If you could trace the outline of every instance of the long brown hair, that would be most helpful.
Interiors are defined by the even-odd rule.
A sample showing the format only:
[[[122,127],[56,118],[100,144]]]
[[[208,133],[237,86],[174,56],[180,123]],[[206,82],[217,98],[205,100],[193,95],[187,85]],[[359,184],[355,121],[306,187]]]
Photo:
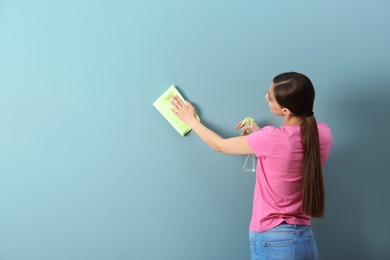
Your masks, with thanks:
[[[324,215],[325,201],[324,189],[322,172],[317,123],[313,113],[313,108],[315,93],[312,83],[308,77],[302,74],[294,72],[288,72],[278,75],[273,79],[274,87],[274,93],[277,103],[283,108],[289,109],[295,116],[299,116],[303,118],[301,126],[301,136],[303,148],[303,158],[302,167],[303,181],[302,204],[302,212],[313,217],[321,217]]]

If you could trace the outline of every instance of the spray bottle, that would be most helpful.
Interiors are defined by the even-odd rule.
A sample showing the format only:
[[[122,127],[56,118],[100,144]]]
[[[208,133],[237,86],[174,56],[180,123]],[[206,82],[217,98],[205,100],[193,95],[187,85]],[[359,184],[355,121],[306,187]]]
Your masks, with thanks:
[[[256,163],[257,159],[255,155],[253,154],[248,154],[250,155],[245,155],[243,158],[242,171],[245,172],[255,172],[256,170]],[[243,127],[245,125],[250,125],[254,123],[254,119],[251,117],[246,117],[242,122],[239,128]],[[246,129],[246,134],[250,134],[251,132],[252,131],[248,129],[247,131]]]

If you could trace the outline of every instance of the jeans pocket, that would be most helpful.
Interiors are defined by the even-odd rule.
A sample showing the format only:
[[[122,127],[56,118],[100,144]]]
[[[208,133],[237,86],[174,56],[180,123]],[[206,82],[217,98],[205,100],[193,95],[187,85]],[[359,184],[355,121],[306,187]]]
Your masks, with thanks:
[[[267,241],[263,242],[264,251],[267,259],[284,260],[288,260],[292,259],[293,260],[295,258],[296,244],[296,240],[293,240],[289,239],[291,240],[271,241]]]

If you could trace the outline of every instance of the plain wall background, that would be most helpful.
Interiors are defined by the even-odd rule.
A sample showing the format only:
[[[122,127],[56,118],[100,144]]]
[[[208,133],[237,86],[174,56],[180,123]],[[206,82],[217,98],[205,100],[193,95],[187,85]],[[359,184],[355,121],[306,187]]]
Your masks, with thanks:
[[[318,93],[314,111],[318,121],[324,121],[333,129],[334,145],[325,172],[327,202],[326,217],[313,222],[321,259],[390,259],[389,224],[390,215],[389,162],[389,121],[388,106],[390,94],[390,2],[386,0],[346,1],[240,1],[168,0],[54,1],[0,0],[0,260],[86,260],[159,259],[180,260],[249,259],[248,226],[250,220],[254,175],[241,172],[242,157],[219,154],[203,144],[193,132],[182,138],[151,105],[171,84],[176,85],[186,98],[194,103],[203,122],[224,137],[238,135],[233,129],[239,120],[252,115],[259,124],[281,125],[282,120],[270,114],[264,96],[274,75],[287,71],[298,71],[310,76]]]

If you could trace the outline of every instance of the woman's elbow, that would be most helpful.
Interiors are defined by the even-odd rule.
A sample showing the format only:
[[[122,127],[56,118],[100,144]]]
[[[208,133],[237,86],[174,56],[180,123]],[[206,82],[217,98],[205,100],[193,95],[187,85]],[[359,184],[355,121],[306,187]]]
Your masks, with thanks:
[[[225,153],[223,146],[222,141],[221,141],[214,143],[212,146],[212,148],[216,151],[220,153]]]
[[[224,153],[223,149],[219,146],[215,146],[211,148],[215,149],[214,150],[220,153]]]

